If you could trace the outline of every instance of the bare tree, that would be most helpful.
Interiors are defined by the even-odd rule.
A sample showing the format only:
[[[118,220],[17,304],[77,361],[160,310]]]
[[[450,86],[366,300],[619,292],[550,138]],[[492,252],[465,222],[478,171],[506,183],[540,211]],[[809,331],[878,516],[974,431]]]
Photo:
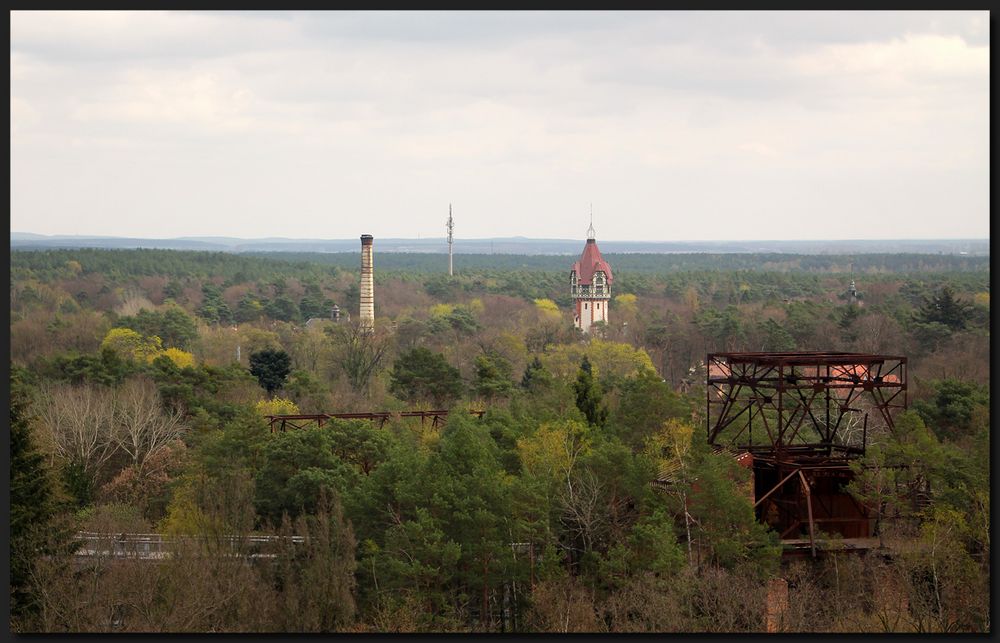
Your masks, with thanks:
[[[567,633],[572,632],[599,632],[605,630],[605,625],[596,612],[593,592],[583,583],[575,577],[567,575],[541,581],[535,587],[532,593],[532,605],[528,617],[530,631]]]
[[[370,380],[380,369],[389,346],[389,338],[384,331],[378,329],[373,333],[368,331],[358,322],[340,323],[330,331],[335,343],[334,357],[336,366],[344,372],[352,388],[356,391],[361,391],[366,389]]]
[[[604,501],[604,487],[591,470],[584,469],[575,475],[567,475],[566,485],[559,499],[563,510],[561,521],[567,532],[582,544],[584,551],[590,551],[601,538],[608,525],[607,507]]]
[[[165,410],[161,402],[160,394],[151,380],[143,377],[128,380],[115,393],[115,429],[112,433],[113,442],[131,459],[132,466],[141,477],[146,459],[156,454],[182,435],[184,428],[181,422],[182,415],[179,409]]]
[[[44,439],[54,457],[78,466],[91,481],[96,481],[104,464],[113,456],[118,446],[116,438],[116,397],[111,390],[90,385],[46,384],[41,387],[36,401],[37,411],[44,430]]]
[[[857,344],[857,349],[863,352],[874,353],[882,353],[900,350],[898,345],[903,333],[898,323],[892,318],[882,313],[872,312],[863,316],[859,320],[859,332]]]

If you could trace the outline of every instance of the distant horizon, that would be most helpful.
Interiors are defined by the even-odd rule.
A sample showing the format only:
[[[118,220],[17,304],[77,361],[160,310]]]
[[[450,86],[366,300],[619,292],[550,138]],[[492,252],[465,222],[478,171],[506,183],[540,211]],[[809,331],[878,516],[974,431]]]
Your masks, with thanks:
[[[596,240],[619,243],[753,243],[762,242],[775,243],[848,242],[950,241],[990,241],[990,236],[980,237],[906,237],[786,238],[704,239],[635,239],[603,238],[598,235]],[[189,234],[177,236],[151,236],[64,233],[49,234],[11,230],[11,239],[16,235],[23,235],[40,238],[56,239],[60,238],[146,240],[194,240],[203,239],[249,241],[293,241],[302,242],[325,241],[349,241],[361,238],[360,234],[350,237],[293,237],[273,236],[245,237],[217,234]],[[479,241],[516,239],[530,241],[585,241],[585,237],[536,237],[524,235],[472,237],[462,237],[455,235],[455,240]],[[446,241],[446,236],[375,236],[376,241],[380,238],[387,240],[402,241],[435,240]]]

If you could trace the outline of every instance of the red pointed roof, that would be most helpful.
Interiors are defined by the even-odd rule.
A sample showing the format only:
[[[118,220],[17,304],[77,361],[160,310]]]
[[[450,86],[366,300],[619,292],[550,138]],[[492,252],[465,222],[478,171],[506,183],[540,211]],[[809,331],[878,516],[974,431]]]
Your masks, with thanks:
[[[612,283],[613,277],[610,266],[603,258],[594,239],[589,237],[579,260],[573,264],[572,270],[576,272],[579,285],[590,285],[594,273],[598,271],[604,271],[609,287]]]

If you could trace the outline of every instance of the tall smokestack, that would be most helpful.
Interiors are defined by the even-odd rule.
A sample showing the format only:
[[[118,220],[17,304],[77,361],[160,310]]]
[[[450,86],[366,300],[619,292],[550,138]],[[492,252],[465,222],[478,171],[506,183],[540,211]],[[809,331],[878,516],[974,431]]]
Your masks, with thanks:
[[[361,236],[361,244],[362,248],[361,257],[360,315],[360,323],[362,327],[370,332],[374,330],[374,294],[373,271],[373,236],[366,234]]]

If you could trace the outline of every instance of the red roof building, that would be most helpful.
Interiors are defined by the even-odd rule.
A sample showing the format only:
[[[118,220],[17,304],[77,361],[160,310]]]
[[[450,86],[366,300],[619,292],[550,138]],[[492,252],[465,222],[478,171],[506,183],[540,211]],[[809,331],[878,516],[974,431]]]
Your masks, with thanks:
[[[588,230],[588,238],[580,259],[574,263],[571,269],[571,293],[574,299],[574,325],[587,334],[591,327],[595,323],[607,324],[613,277],[610,265],[604,260],[596,243],[594,230],[592,223]]]

